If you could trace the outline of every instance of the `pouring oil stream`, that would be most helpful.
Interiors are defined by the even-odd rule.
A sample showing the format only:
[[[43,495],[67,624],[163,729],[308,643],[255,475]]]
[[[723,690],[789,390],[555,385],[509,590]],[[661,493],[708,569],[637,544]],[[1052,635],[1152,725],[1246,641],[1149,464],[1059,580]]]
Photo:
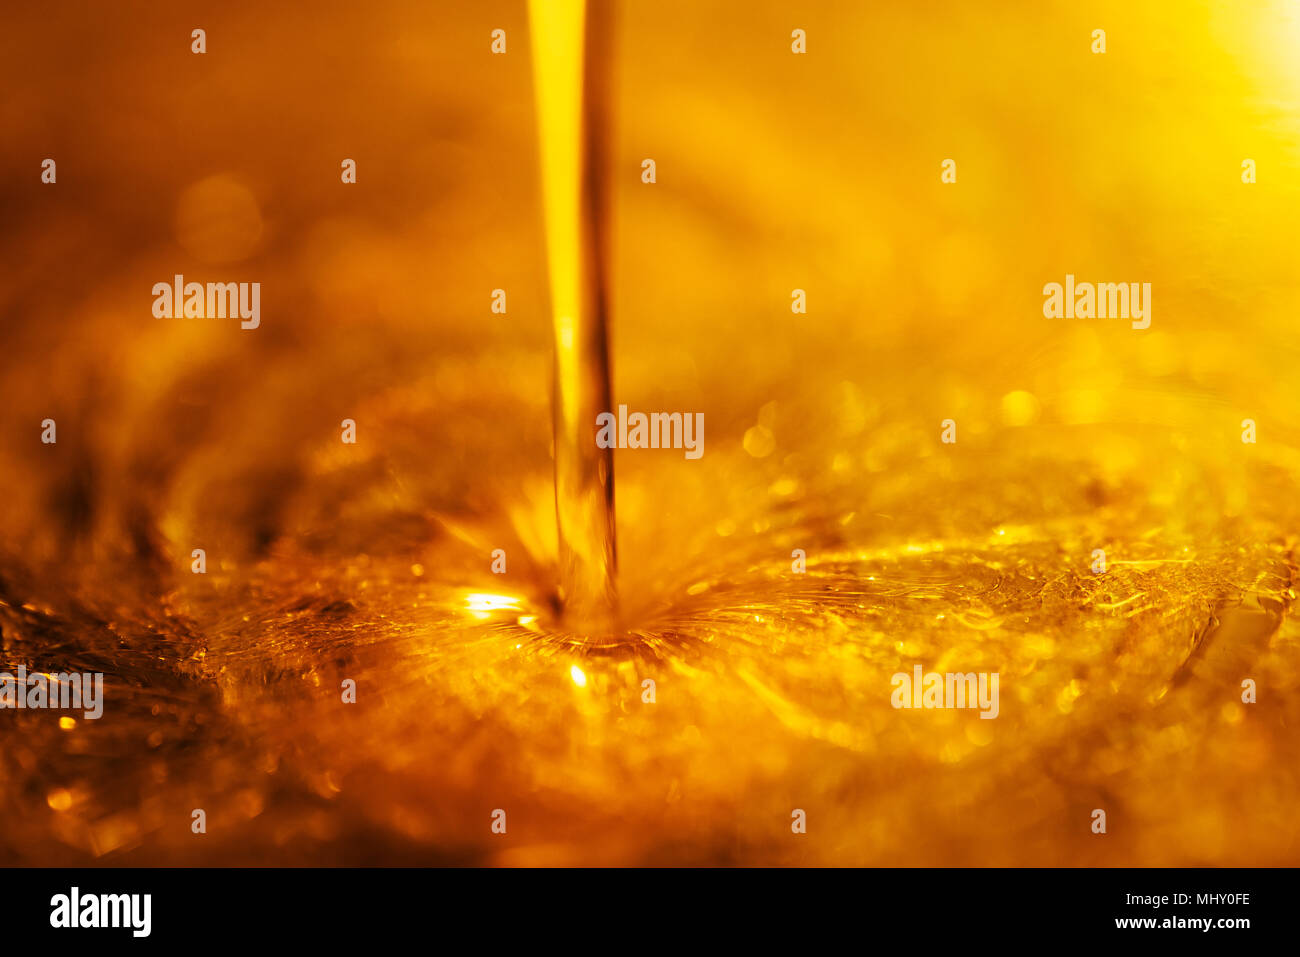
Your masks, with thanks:
[[[553,414],[556,510],[559,542],[558,603],[567,627],[595,631],[613,631],[617,621],[616,563],[612,450],[596,447],[596,416],[611,409],[603,224],[607,223],[602,185],[606,82],[598,67],[609,59],[594,42],[607,35],[595,5],[589,11],[586,0],[529,0],[544,222],[555,351]]]

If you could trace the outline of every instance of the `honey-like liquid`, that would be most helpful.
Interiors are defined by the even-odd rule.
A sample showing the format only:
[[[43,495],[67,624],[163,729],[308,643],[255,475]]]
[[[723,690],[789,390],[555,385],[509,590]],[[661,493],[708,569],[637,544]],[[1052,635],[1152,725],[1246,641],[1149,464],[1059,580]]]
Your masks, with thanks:
[[[611,408],[611,396],[605,282],[600,150],[604,84],[595,67],[604,54],[593,46],[596,15],[583,0],[534,0],[529,5],[547,257],[555,351],[553,418],[556,511],[559,551],[558,604],[569,627],[606,631],[614,626],[616,613],[616,558],[612,451],[595,443],[595,416]]]
[[[104,714],[0,710],[0,864],[338,864],[1293,865],[1300,861],[1300,619],[1295,614],[1300,467],[1293,246],[1300,73],[1277,3],[1217,5],[1211,16],[1182,15],[1182,3],[1101,0],[1090,23],[1054,6],[972,13],[954,0],[922,5],[812,4],[695,3],[620,4],[616,117],[627,155],[604,161],[607,33],[587,18],[615,3],[537,2],[529,41],[524,4],[327,3],[307,40],[295,11],[237,0],[239,56],[193,56],[168,13],[72,0],[75,16],[52,20],[36,5],[11,5],[15,54],[0,60],[7,268],[0,273],[0,670],[104,672]],[[594,416],[610,403],[604,298],[615,289],[619,405],[706,415],[705,454],[696,462],[673,448],[619,452],[618,614],[614,613],[611,455],[594,446]],[[1043,317],[1040,289],[1070,271],[1082,279],[1152,281],[1152,328]],[[150,315],[150,284],[174,276],[263,282],[262,327]],[[892,678],[925,671],[1000,674],[1000,713],[894,708]],[[617,199],[616,284],[605,267],[609,197]],[[1110,26],[1111,53],[1088,52],[1092,24]],[[57,156],[59,183],[41,184],[34,157]],[[509,289],[510,314],[489,313],[487,290]],[[638,184],[634,164],[655,157],[659,183]],[[134,40],[81,55],[105,30]],[[358,183],[338,180],[342,157],[358,159]],[[58,444],[38,440],[45,417],[58,420]],[[489,29],[508,32],[509,52],[491,52]],[[1244,157],[1259,161],[1258,183],[1239,180]],[[793,288],[807,290],[808,314],[789,311]],[[795,26],[808,33],[807,55],[790,51]],[[1109,834],[1090,831],[1095,808],[1107,810]],[[1241,442],[1244,418],[1258,422],[1258,444]],[[550,288],[555,345],[540,297]]]

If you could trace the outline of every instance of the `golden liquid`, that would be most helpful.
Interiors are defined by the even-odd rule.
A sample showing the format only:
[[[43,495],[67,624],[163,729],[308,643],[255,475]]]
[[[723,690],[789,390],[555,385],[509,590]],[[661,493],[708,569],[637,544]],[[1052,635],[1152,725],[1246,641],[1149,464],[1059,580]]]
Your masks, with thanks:
[[[559,601],[568,626],[603,631],[614,628],[616,615],[614,486],[612,450],[598,448],[594,438],[596,415],[611,410],[611,399],[604,272],[605,251],[598,231],[601,215],[600,107],[603,77],[590,75],[604,51],[589,49],[588,14],[584,0],[533,0],[529,4],[548,270],[555,349],[553,428],[558,539]]]
[[[248,0],[222,6],[249,24],[238,71],[175,49],[191,28],[161,6],[117,10],[86,0],[56,23],[36,4],[11,11],[22,46],[0,64],[8,150],[0,419],[0,645],[6,665],[106,672],[105,717],[64,725],[53,712],[0,712],[0,862],[31,864],[588,864],[1293,865],[1300,860],[1300,620],[1294,615],[1300,499],[1294,224],[1300,216],[1300,71],[1290,5],[1104,1],[1085,19],[1064,6],[810,4],[794,25],[788,6],[732,0],[624,4],[619,60],[620,188],[567,194],[612,197],[618,215],[616,387],[630,408],[705,411],[706,453],[695,463],[673,450],[619,451],[619,600],[627,634],[603,647],[581,628],[542,627],[557,574],[550,321],[538,218],[534,81],[523,4],[496,5],[511,51],[494,57],[480,5],[325,2],[318,37],[356,68],[340,83],[338,58],[305,54],[299,15]],[[1043,319],[1039,289],[1069,268],[1092,279],[1150,279],[1156,292],[1152,329]],[[149,284],[181,270],[197,279],[264,282],[262,328],[149,317]],[[1001,715],[892,709],[890,677],[914,666],[1001,673]],[[81,57],[66,24],[127,31],[150,42]],[[30,158],[58,155],[59,185],[39,185]],[[490,316],[485,292],[509,287],[510,315]],[[339,184],[335,159],[359,158],[358,185]],[[568,216],[575,260],[588,248],[581,214]],[[318,123],[285,122],[331,91]],[[660,183],[636,182],[641,157],[658,159]],[[1111,53],[1088,52],[1093,26],[1109,28]],[[1238,180],[1243,156],[1261,161],[1257,185]],[[36,440],[44,416],[58,419],[58,445]],[[808,315],[789,314],[793,287],[809,290]],[[808,29],[809,54],[790,54],[793,26]],[[1090,833],[1091,809],[1108,810],[1110,834]],[[958,184],[940,183],[940,160],[957,157]],[[1244,417],[1260,422],[1258,445],[1239,441]],[[938,442],[945,417],[960,425],[955,447]],[[343,417],[357,420],[358,444],[338,441]],[[190,832],[193,808],[208,811],[208,834]],[[508,834],[489,830],[494,808],[509,813]],[[791,833],[793,808],[808,812],[808,833]],[[592,288],[571,268],[571,303]],[[191,549],[202,547],[208,573],[191,574]]]

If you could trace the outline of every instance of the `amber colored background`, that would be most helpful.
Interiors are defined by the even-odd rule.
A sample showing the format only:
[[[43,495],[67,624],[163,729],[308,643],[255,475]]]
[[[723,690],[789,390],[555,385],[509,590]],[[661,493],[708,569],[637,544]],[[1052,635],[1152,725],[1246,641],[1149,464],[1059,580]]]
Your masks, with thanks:
[[[61,727],[58,712],[0,712],[0,862],[16,864],[1299,864],[1300,666],[1293,605],[1300,443],[1295,228],[1300,215],[1300,17],[1292,3],[624,3],[608,45],[615,69],[613,358],[615,399],[637,409],[705,412],[705,456],[621,451],[616,457],[619,546],[628,641],[607,650],[542,626],[555,552],[549,445],[549,342],[527,24],[523,3],[376,3],[34,4],[6,9],[0,37],[0,324],[1,664],[106,672],[106,716]],[[1001,716],[892,710],[889,676],[912,667],[1001,674]],[[153,318],[150,287],[178,272],[195,281],[261,281],[263,325]],[[1071,272],[1082,280],[1152,282],[1153,325],[1043,318],[1041,287]],[[491,549],[508,551],[508,575],[489,574]],[[790,314],[791,289],[808,290],[809,314]],[[507,316],[489,313],[491,289],[508,290]],[[490,55],[489,31],[507,30],[508,54]],[[38,441],[43,418],[58,420],[58,445]],[[792,28],[808,31],[808,55],[790,54]],[[339,183],[342,158],[358,161],[358,184]],[[357,420],[358,444],[339,443],[340,420]],[[640,184],[642,158],[657,159],[658,184]],[[39,183],[43,158],[58,160],[57,185]],[[1090,833],[1092,808],[1108,810],[1107,835]],[[1239,703],[1243,678],[1259,683],[1258,704]],[[807,810],[808,834],[790,833],[791,809]],[[938,442],[944,418],[958,421],[958,444]],[[358,704],[339,702],[342,679],[358,681]],[[957,160],[958,184],[940,184],[942,159]],[[191,809],[207,810],[208,834],[191,834]],[[494,808],[508,811],[508,834],[489,833]],[[190,574],[190,549],[202,547],[209,573]],[[1257,420],[1258,444],[1240,442],[1242,419]],[[194,27],[207,30],[208,53],[189,52]],[[1107,30],[1108,53],[1090,53],[1092,29]],[[1258,184],[1240,182],[1245,157],[1258,162]],[[808,552],[807,575],[790,572],[794,548]],[[1106,575],[1089,572],[1095,548],[1108,554]]]

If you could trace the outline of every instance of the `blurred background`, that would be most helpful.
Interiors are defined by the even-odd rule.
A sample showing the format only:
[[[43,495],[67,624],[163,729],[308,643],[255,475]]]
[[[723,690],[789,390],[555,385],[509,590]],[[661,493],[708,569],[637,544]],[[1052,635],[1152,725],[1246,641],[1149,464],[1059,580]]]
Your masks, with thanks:
[[[705,413],[704,458],[670,450],[615,453],[624,642],[604,648],[544,625],[556,553],[549,407],[551,354],[527,17],[524,3],[326,2],[305,11],[268,3],[57,3],[8,9],[0,36],[0,201],[1,666],[105,672],[105,717],[61,723],[59,711],[0,712],[0,861],[10,864],[1298,864],[1300,634],[1292,617],[1300,444],[1295,223],[1300,210],[1300,5],[1290,2],[909,3],[618,2],[611,35],[612,351],[615,401],[634,409]],[[1001,715],[891,709],[891,674],[924,668],[1001,673]],[[1081,281],[1151,282],[1152,324],[1043,318],[1043,286],[1069,274]],[[261,324],[153,317],[151,287],[179,273],[196,282],[261,282]],[[1092,809],[1107,810],[1108,835],[1090,833]],[[1241,704],[1242,679],[1259,683],[1258,704]],[[791,834],[792,809],[808,812],[808,834]],[[807,290],[808,314],[790,313],[794,288]],[[57,445],[39,441],[44,418],[57,420]],[[794,28],[807,31],[807,55],[790,53]],[[508,574],[490,573],[495,548],[507,550]],[[357,161],[356,185],[339,182],[344,158]],[[206,550],[207,574],[191,574],[192,549]],[[44,158],[57,160],[57,184],[40,182]],[[357,422],[357,444],[340,442],[342,419]],[[1240,441],[1244,418],[1257,421],[1258,444]],[[642,159],[656,159],[657,183],[641,183]],[[194,28],[206,30],[207,54],[190,53]],[[957,444],[938,441],[946,418],[957,421]]]

